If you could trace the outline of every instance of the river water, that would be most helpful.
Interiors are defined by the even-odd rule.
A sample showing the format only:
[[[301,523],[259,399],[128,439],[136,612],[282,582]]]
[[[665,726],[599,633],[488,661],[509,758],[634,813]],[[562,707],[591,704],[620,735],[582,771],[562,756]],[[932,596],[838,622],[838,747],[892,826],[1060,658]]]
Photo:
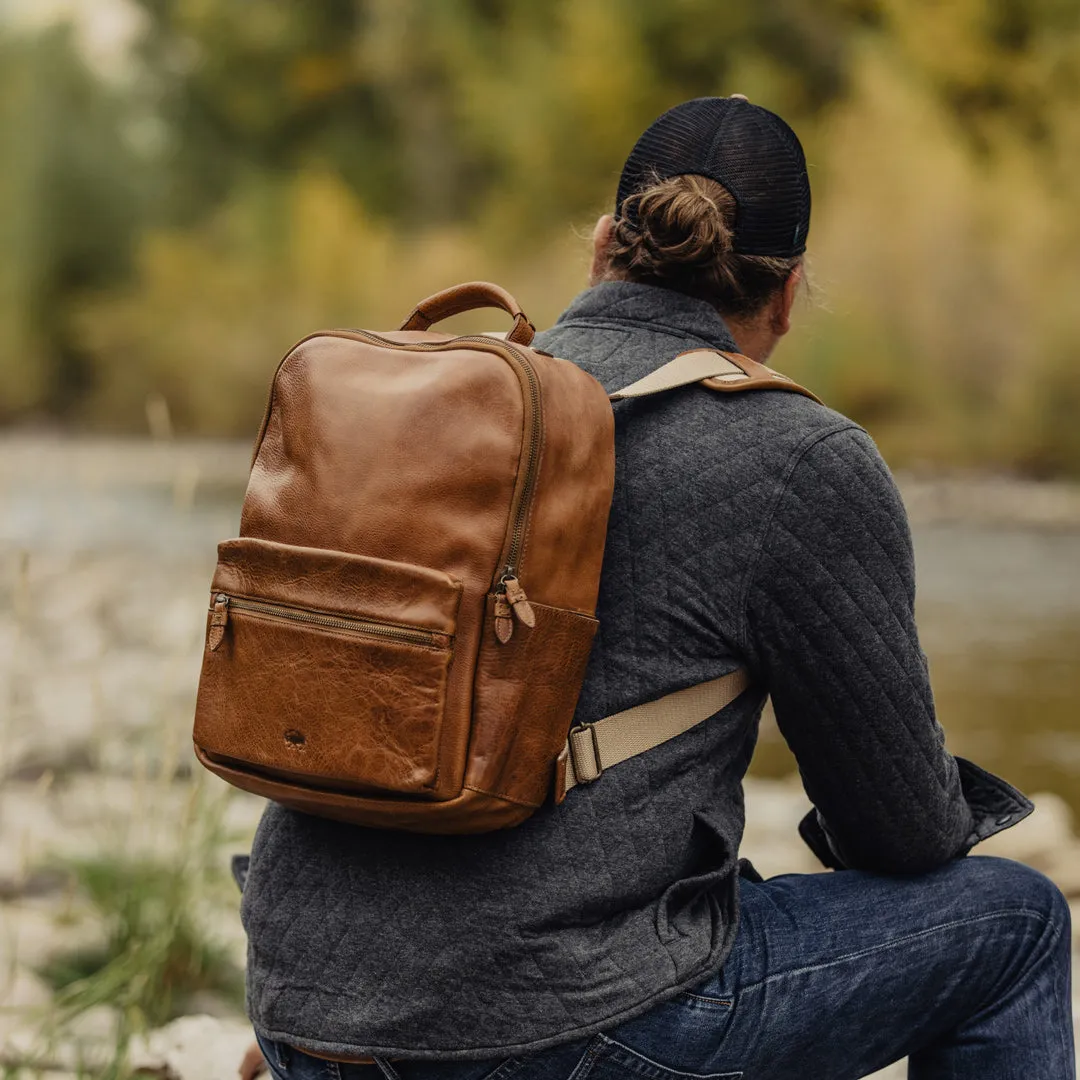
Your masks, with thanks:
[[[247,448],[233,444],[162,444],[12,438],[0,441],[0,670],[7,681],[10,706],[0,737],[26,747],[3,757],[10,769],[43,750],[40,741],[105,739],[113,716],[137,727],[141,717],[161,717],[163,710],[131,705],[131,696],[161,693],[170,723],[180,732],[188,721],[197,671],[206,589],[217,540],[235,534],[247,465]],[[1009,493],[1015,507],[991,515],[923,509],[912,515],[918,570],[918,617],[942,720],[953,752],[971,757],[1029,791],[1054,790],[1080,812],[1080,516],[1064,515],[1037,523],[1024,509],[1046,493],[1014,486]],[[795,767],[774,727],[765,724],[754,767],[761,775],[784,775]],[[30,611],[25,634],[17,631],[19,604]],[[82,704],[87,693],[96,697],[96,721]],[[28,725],[40,734],[36,748],[23,738]],[[139,622],[151,608],[163,617]]]
[[[1060,793],[1080,814],[1080,530],[971,522],[930,523],[913,524],[917,564],[917,614],[923,648],[929,660],[938,713],[953,752],[974,759],[1029,792],[1048,790]],[[779,776],[793,765],[774,728],[765,725],[756,765],[760,771]]]

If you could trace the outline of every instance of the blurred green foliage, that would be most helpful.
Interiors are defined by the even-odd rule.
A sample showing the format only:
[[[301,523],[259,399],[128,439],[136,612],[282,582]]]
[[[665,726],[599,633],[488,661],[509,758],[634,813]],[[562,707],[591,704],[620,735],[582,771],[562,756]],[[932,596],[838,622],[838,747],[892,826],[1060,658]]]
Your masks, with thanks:
[[[420,296],[458,280],[492,277],[514,290],[539,325],[550,321],[585,280],[589,244],[579,236],[611,202],[622,160],[640,131],[665,108],[690,96],[740,91],[789,119],[806,144],[816,199],[810,254],[816,290],[776,362],[869,427],[893,463],[978,466],[1080,476],[1080,316],[1080,6],[1073,0],[665,0],[457,0],[452,5],[405,0],[248,0],[137,0],[139,27],[125,70],[109,78],[88,68],[66,29],[0,40],[0,199],[6,208],[0,252],[0,421],[42,418],[101,429],[144,430],[147,400],[167,402],[177,432],[252,433],[275,361],[292,340],[321,325],[392,326]]]

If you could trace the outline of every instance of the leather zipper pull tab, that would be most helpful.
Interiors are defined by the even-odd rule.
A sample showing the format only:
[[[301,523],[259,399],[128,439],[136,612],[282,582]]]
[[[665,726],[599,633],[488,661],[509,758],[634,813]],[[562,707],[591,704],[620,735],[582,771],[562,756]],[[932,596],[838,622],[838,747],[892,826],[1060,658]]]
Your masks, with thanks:
[[[208,634],[208,644],[211,651],[217,650],[224,637],[229,615],[228,607],[229,603],[229,597],[222,593],[218,593],[215,598],[211,616]]]
[[[513,633],[513,626],[512,609],[505,591],[498,591],[495,596],[494,610],[495,614],[495,633],[498,640],[501,644],[506,644],[511,640]]]
[[[504,580],[506,597],[515,616],[526,626],[532,629],[535,625],[535,615],[524,590],[517,578],[509,577]]]

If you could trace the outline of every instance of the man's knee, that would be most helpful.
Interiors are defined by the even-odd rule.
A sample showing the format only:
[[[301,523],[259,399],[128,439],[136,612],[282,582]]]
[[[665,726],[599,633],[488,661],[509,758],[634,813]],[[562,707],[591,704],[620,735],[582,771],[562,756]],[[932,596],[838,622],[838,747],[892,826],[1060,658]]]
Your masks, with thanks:
[[[1071,915],[1067,900],[1057,885],[1044,874],[1022,863],[998,857],[977,855],[961,860],[967,880],[965,886],[974,890],[982,897],[1006,903],[1017,910],[1034,912],[1069,940],[1071,928]]]

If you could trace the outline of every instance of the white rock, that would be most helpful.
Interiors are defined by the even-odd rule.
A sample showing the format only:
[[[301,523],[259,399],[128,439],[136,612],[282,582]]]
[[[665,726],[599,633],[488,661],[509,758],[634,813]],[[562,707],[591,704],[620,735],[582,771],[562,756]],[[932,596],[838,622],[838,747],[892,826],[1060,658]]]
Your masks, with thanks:
[[[1032,797],[1037,809],[1028,818],[1014,827],[992,837],[979,846],[978,853],[1014,859],[1025,863],[1049,876],[1067,896],[1080,896],[1080,840],[1074,835],[1072,811],[1062,798],[1052,793],[1042,792]]]
[[[156,1072],[173,1080],[235,1080],[240,1061],[254,1037],[250,1026],[244,1022],[218,1019],[205,1015],[183,1017],[133,1042],[129,1061],[133,1071]]]
[[[1061,797],[1052,793],[1042,792],[1031,797],[1037,808],[1027,819],[982,843],[978,849],[980,854],[995,855],[1033,864],[1067,847],[1079,845],[1073,831],[1072,811]]]

